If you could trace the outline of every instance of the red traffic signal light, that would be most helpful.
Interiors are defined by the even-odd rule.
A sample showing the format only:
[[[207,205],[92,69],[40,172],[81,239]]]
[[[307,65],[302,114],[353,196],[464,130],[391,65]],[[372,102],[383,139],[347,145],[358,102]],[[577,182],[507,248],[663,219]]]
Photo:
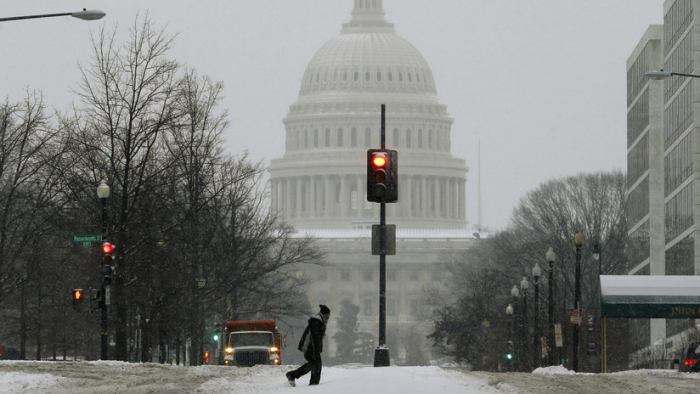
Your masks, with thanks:
[[[367,201],[381,203],[394,203],[398,201],[398,155],[396,150],[372,149],[367,150]]]
[[[111,254],[114,250],[114,245],[113,245],[108,242],[104,242],[102,245],[102,253],[105,254]]]
[[[372,163],[375,168],[382,168],[386,166],[386,158],[385,156],[380,154],[376,154],[372,159]]]

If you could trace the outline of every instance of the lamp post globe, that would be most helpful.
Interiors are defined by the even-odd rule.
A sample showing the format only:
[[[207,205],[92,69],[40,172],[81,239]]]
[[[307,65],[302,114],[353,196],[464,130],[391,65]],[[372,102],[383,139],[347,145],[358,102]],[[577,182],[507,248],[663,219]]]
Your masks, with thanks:
[[[110,188],[106,183],[106,182],[103,178],[97,188],[97,194],[98,198],[103,199],[108,198],[110,195]]]

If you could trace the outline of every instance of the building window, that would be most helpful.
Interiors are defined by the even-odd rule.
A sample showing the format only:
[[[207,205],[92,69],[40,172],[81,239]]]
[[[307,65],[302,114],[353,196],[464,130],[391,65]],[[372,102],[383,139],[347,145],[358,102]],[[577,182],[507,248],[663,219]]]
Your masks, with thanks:
[[[342,271],[341,272],[341,281],[350,281],[350,271],[344,271],[346,270]]]
[[[418,316],[420,312],[420,305],[418,300],[416,299],[411,299],[409,302],[409,314],[414,317]]]
[[[365,75],[365,79],[366,81],[370,81],[370,72],[367,71]]]
[[[412,134],[411,129],[407,129],[406,131],[405,138],[405,147],[407,148],[411,148],[412,143],[412,139],[411,138]]]
[[[371,130],[370,128],[366,128],[365,133],[365,147],[370,147],[371,145]]]
[[[382,78],[381,72],[377,72],[377,81],[380,82]]]
[[[337,72],[334,71],[333,76],[333,80],[332,80],[334,84],[337,80]]]
[[[365,299],[363,305],[363,315],[366,316],[372,316],[374,315],[373,310],[373,303],[371,299]]]
[[[352,128],[351,131],[351,145],[352,147],[356,147],[357,145],[357,130],[356,128]]]
[[[411,73],[409,73],[408,72],[407,79],[409,83],[412,82],[412,77]]]
[[[347,71],[344,71],[343,74],[343,82],[346,82],[347,80]]]
[[[420,78],[419,74],[416,74],[416,79],[417,83],[420,83]]]
[[[318,129],[315,129],[314,132],[314,148],[318,148],[319,146],[319,136]]]
[[[395,281],[397,277],[397,272],[394,270],[388,270],[386,274],[387,278],[386,276],[387,281]]]
[[[388,72],[388,73],[387,77],[389,82],[392,82],[393,80],[393,76],[391,72]]]
[[[359,72],[355,71],[357,72],[354,72],[354,80],[356,83],[359,79]]]
[[[415,270],[413,271],[411,271],[410,274],[409,279],[410,277],[410,281],[418,281],[419,279],[419,271]]]
[[[325,147],[330,147],[331,143],[331,133],[329,128],[325,129],[325,142],[324,140]]]
[[[398,148],[399,146],[399,131],[396,127],[394,130],[393,128],[393,146],[394,148]]]
[[[417,138],[418,148],[423,148],[423,134],[422,129],[419,129],[417,134]]]
[[[403,82],[403,76],[401,72],[398,73],[398,78],[399,82]]]
[[[337,131],[337,146],[339,147],[343,147],[343,129],[341,128],[340,127]]]
[[[308,130],[305,130],[304,133],[304,148],[308,148],[309,146]]]

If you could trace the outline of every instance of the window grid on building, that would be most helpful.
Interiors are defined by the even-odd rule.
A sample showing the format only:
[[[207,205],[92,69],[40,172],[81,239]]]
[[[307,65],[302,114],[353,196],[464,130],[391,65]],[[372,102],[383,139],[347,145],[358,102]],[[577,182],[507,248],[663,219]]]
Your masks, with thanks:
[[[693,93],[692,84],[687,84],[683,91],[677,96],[664,112],[664,149],[668,149],[693,122]]]
[[[677,144],[671,152],[667,154],[664,160],[664,170],[665,196],[668,196],[688,178],[692,175],[693,168],[692,153],[692,134],[687,134],[679,144]]]
[[[684,188],[670,199],[665,205],[665,239],[667,243],[675,238],[688,228],[694,224],[692,208],[693,208],[693,200],[692,193],[694,184],[690,183]]]
[[[649,141],[648,134],[645,134],[628,154],[627,163],[628,176],[627,178],[628,188],[638,181],[638,179],[648,171],[649,167]]]
[[[649,90],[647,89],[642,94],[634,105],[627,114],[627,128],[628,136],[627,134],[628,148],[629,148],[649,125]]]

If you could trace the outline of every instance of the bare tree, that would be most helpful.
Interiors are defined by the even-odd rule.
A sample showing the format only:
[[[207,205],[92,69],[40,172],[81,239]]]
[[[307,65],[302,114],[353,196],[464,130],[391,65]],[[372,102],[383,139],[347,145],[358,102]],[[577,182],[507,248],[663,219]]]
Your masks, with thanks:
[[[582,254],[582,303],[584,316],[599,314],[597,298],[599,274],[623,274],[627,272],[627,262],[625,252],[626,238],[626,216],[625,177],[620,171],[610,173],[582,174],[547,182],[521,199],[512,216],[509,228],[479,242],[476,248],[454,262],[452,267],[456,286],[451,288],[454,294],[462,294],[458,301],[443,310],[432,335],[438,348],[459,360],[467,360],[476,367],[491,368],[484,360],[492,360],[495,356],[488,349],[501,349],[510,323],[505,322],[505,309],[508,304],[522,302],[511,299],[509,290],[525,277],[532,283],[531,271],[537,262],[545,271],[539,283],[543,291],[547,285],[545,253],[550,246],[558,256],[554,268],[554,306],[556,317],[554,321],[563,323],[568,317],[568,310],[573,307],[575,254],[573,250],[573,236],[579,228],[589,237]],[[529,293],[528,321],[516,321],[517,330],[525,330],[525,342],[518,345],[521,356],[526,354],[525,364],[531,364],[534,342],[532,293]],[[539,298],[541,334],[547,333],[543,318],[549,302],[542,290]],[[484,340],[493,341],[495,337],[487,335],[499,331],[500,340],[481,349],[474,335],[483,336]],[[597,262],[591,258],[593,242],[599,243],[602,258]],[[598,331],[584,334],[590,342],[596,342]],[[561,324],[566,330],[570,324]],[[517,304],[516,315],[521,313]],[[593,370],[593,365],[588,363],[588,368]]]

